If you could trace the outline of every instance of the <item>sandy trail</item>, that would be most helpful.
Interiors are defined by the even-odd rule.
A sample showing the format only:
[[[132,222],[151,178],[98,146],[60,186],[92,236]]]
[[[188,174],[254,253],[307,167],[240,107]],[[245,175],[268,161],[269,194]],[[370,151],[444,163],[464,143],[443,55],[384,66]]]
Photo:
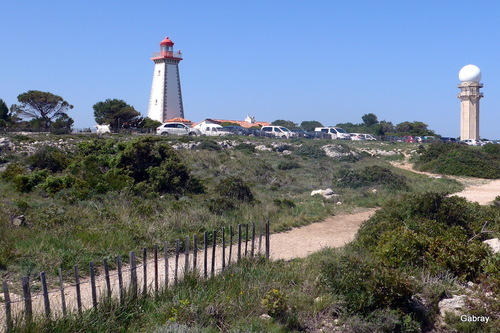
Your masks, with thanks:
[[[305,257],[312,253],[327,247],[340,247],[352,241],[361,224],[374,214],[375,209],[368,209],[351,214],[333,216],[323,221],[281,233],[271,235],[270,240],[271,248],[270,259],[283,259],[288,260],[294,258]],[[500,193],[500,180],[488,180],[454,177],[466,184],[466,189],[456,194],[474,202],[478,202],[483,205],[492,202]],[[82,308],[87,309],[92,308],[92,295],[89,278],[81,279]],[[56,289],[48,293],[53,316],[61,315],[61,298],[60,291]],[[77,307],[76,290],[75,286],[69,285],[65,287],[64,292],[68,309],[76,311]],[[151,260],[146,263],[147,287],[148,291],[154,291],[154,283],[155,269],[154,262]],[[11,294],[12,312],[18,315],[23,313],[24,302],[21,295]],[[158,284],[160,289],[165,286],[166,274],[164,257],[159,254],[158,271]],[[44,315],[44,302],[41,294],[32,294],[34,315]],[[106,282],[101,271],[101,275],[96,280],[98,298],[107,294]],[[218,246],[215,250],[215,258],[214,275],[222,270],[222,248]],[[175,257],[168,257],[168,285],[174,284]],[[111,287],[113,296],[118,298],[119,293],[118,274],[114,270],[111,274]],[[139,293],[143,290],[144,267],[138,264],[137,272]],[[123,284],[127,289],[130,285],[130,272],[128,266],[123,266]],[[197,260],[197,268],[203,275],[204,267],[204,251],[198,251]],[[178,258],[179,265],[178,272],[179,278],[184,274],[186,257],[182,254]],[[4,303],[0,308],[0,331],[5,329],[5,316]],[[411,164],[403,163],[393,163],[398,167],[415,172],[417,171],[411,169]],[[208,264],[208,275],[211,276],[211,259],[213,248],[207,252]],[[233,262],[237,257],[238,250],[237,246],[233,245],[231,253]],[[228,263],[230,248],[226,246],[224,259]],[[193,253],[187,259],[191,270],[193,266]],[[248,256],[251,251],[251,243],[247,243],[247,249]],[[257,254],[259,247],[258,237],[255,246],[255,251]],[[422,173],[432,177],[440,176],[428,173]],[[259,246],[264,252],[264,242]],[[242,247],[242,256],[246,248]]]

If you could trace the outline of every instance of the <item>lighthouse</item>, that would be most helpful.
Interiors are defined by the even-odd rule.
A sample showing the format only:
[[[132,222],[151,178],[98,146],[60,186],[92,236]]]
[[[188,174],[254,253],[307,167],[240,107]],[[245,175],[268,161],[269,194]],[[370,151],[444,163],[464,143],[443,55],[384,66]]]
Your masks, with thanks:
[[[182,55],[180,51],[173,51],[173,47],[174,43],[167,37],[160,42],[160,52],[153,53],[154,69],[148,112],[148,117],[163,123],[168,119],[175,118],[184,118],[184,114],[178,63],[182,60]]]
[[[461,82],[458,86],[460,92],[457,97],[461,100],[461,117],[460,138],[461,140],[470,139],[480,140],[479,129],[479,103],[483,95],[479,90],[484,86],[480,82],[482,74],[479,68],[474,65],[466,65],[459,71],[459,79]]]

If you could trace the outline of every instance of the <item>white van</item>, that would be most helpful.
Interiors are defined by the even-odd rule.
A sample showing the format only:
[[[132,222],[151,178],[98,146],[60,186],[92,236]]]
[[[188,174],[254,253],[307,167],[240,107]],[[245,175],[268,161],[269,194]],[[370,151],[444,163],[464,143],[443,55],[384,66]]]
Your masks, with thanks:
[[[344,129],[337,127],[316,127],[314,132],[319,132],[326,136],[326,137],[330,137],[332,139],[345,140],[351,140],[351,136]]]
[[[221,125],[217,124],[212,124],[203,122],[193,127],[194,128],[198,129],[201,133],[201,135],[212,136],[222,136],[228,135],[232,134],[228,131],[224,130],[224,129]]]
[[[297,135],[295,133],[290,131],[288,128],[281,126],[265,126],[261,128],[261,133],[266,136],[271,136],[283,138],[289,138],[294,137]]]

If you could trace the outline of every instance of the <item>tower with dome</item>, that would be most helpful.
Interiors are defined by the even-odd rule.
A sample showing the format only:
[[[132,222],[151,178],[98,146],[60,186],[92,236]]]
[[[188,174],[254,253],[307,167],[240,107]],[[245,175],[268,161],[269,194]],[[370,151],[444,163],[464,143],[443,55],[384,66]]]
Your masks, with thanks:
[[[160,52],[153,54],[154,68],[153,77],[148,110],[148,117],[163,123],[168,119],[177,118],[184,118],[184,114],[178,63],[182,60],[182,55],[180,51],[174,51],[173,48],[174,43],[167,37],[160,42]]]
[[[461,82],[458,86],[460,92],[457,97],[461,100],[460,140],[471,139],[480,140],[479,129],[479,103],[483,95],[480,91],[484,84],[480,83],[481,77],[481,71],[477,66],[469,64],[463,67],[459,73],[459,79]]]

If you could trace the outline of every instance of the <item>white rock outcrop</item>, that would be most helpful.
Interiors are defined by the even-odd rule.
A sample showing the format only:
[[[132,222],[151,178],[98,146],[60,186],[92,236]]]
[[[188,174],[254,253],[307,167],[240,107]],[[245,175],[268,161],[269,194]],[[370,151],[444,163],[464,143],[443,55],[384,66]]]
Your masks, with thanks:
[[[492,239],[486,240],[482,243],[489,245],[492,250],[493,254],[500,253],[500,239],[498,238],[494,238]]]

